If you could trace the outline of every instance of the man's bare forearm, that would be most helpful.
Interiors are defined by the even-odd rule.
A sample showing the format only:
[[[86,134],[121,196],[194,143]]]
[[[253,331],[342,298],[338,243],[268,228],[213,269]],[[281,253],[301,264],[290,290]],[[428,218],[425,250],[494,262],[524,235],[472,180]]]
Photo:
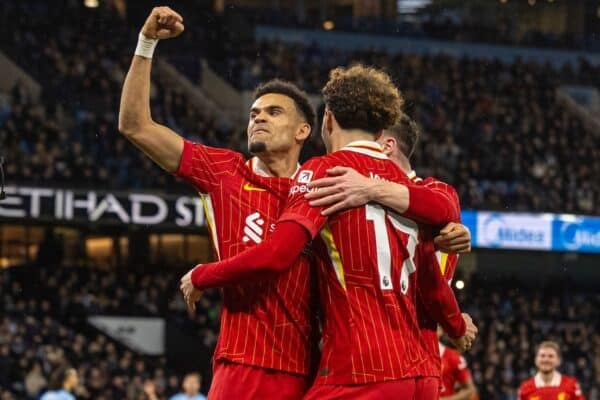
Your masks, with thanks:
[[[377,180],[373,179],[369,191],[369,197],[371,201],[382,205],[393,210],[398,213],[401,214],[407,211],[409,206],[409,193],[408,188],[404,185],[397,184],[381,180]]]
[[[119,130],[126,135],[133,134],[145,126],[153,122],[151,117],[150,108],[151,66],[153,60],[135,55],[133,59],[125,80],[122,93],[119,116]]]
[[[152,61],[150,53],[147,58],[139,55],[134,56],[123,86],[119,114],[119,131],[153,160],[164,169],[170,172],[175,172],[179,166],[184,144],[183,139],[176,133],[170,129],[153,121],[150,108],[151,68]],[[175,12],[167,7],[154,8],[145,24],[143,30],[154,32],[159,27],[164,31],[172,32],[171,37],[178,35],[183,29],[182,25],[174,18],[181,18]],[[158,19],[169,15],[171,25],[159,24]]]
[[[369,190],[370,201],[378,203],[420,223],[431,225],[444,225],[450,222],[456,222],[460,217],[454,212],[451,201],[447,196],[438,191],[432,190],[424,186],[411,185],[409,186],[386,181],[376,180]]]

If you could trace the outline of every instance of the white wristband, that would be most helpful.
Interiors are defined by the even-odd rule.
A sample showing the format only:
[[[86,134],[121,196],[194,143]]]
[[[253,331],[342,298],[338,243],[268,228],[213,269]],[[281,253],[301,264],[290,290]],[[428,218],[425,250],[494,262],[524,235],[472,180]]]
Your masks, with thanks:
[[[159,40],[155,39],[147,38],[144,34],[140,32],[139,34],[137,46],[134,54],[145,58],[152,59],[154,51]]]

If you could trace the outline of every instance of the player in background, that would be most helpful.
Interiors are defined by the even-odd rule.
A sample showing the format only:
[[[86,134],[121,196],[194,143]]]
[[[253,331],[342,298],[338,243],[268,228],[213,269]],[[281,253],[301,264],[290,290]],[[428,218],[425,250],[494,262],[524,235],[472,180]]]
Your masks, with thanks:
[[[330,80],[323,90],[326,105],[322,133],[329,155],[310,159],[297,174],[288,205],[268,240],[228,260],[197,266],[182,278],[181,288],[186,296],[190,291],[273,277],[288,267],[311,239],[315,239],[323,315],[323,345],[320,369],[316,381],[306,398],[387,398],[392,395],[411,399],[415,392],[416,378],[439,375],[439,368],[430,369],[417,322],[414,306],[414,253],[418,239],[418,224],[375,205],[353,209],[327,218],[321,214],[322,209],[310,207],[303,196],[311,179],[325,176],[327,169],[335,165],[351,166],[375,178],[403,184],[399,202],[403,199],[405,215],[420,219],[422,210],[428,211],[433,224],[445,224],[453,214],[452,207],[424,187],[410,186],[407,176],[382,153],[381,147],[374,140],[378,131],[394,123],[399,115],[402,98],[386,73],[356,65],[348,69],[338,68],[332,71]],[[467,325],[458,311],[449,326],[456,337],[465,335]],[[441,288],[448,286],[438,273]]]
[[[544,341],[538,346],[535,358],[535,365],[537,369],[535,376],[523,382],[519,388],[518,395],[518,400],[584,400],[585,398],[582,393],[579,384],[575,378],[560,374],[557,369],[560,365],[561,361],[561,357],[559,345],[553,341]]]
[[[477,391],[468,368],[466,359],[457,351],[439,342],[439,352],[441,359],[441,379],[440,400],[472,400],[477,393]],[[438,329],[438,335],[440,339],[443,334],[443,330]]]
[[[152,120],[149,102],[151,60],[156,38],[165,39],[178,36],[184,30],[182,17],[166,6],[154,9],[142,29],[143,33],[124,85],[119,118],[119,130],[131,141],[165,170],[180,176],[197,188],[203,200],[215,253],[220,258],[230,257],[260,242],[277,219],[286,201],[292,175],[298,168],[298,157],[303,140],[308,136],[315,118],[313,110],[305,95],[293,85],[276,81],[270,82],[257,89],[248,124],[248,148],[256,157],[246,161],[241,154],[186,141],[170,129]],[[214,357],[214,374],[210,394],[211,399],[228,398],[301,398],[305,391],[310,369],[313,332],[311,328],[314,311],[311,306],[308,260],[303,255],[289,271],[274,281],[253,285],[241,285],[224,289],[220,333]],[[192,304],[198,293],[192,292],[187,301]]]
[[[352,169],[344,167],[336,167],[328,171],[329,177],[311,182],[308,186],[316,190],[310,192],[305,195],[312,206],[327,207],[324,213],[329,215],[334,212],[366,204],[370,201],[381,202],[382,198],[394,198],[395,186],[383,185],[380,181],[368,178]],[[417,178],[409,160],[414,153],[420,134],[417,124],[407,116],[403,114],[397,124],[385,130],[377,140],[383,147],[384,153],[409,176],[413,182],[426,185],[445,194],[459,214],[460,208],[458,197],[454,189],[450,186],[434,179],[423,179]],[[427,282],[431,274],[442,274],[448,283],[452,279],[459,255],[442,253],[435,249],[432,232],[422,227],[420,241],[418,248],[420,253],[417,282]],[[441,369],[437,330],[437,322],[444,319],[427,312],[427,295],[418,297],[417,308],[421,330],[431,356],[431,362]],[[470,235],[468,229],[460,224],[450,224],[437,239],[438,244],[442,243],[456,252],[470,251]],[[436,397],[438,384],[433,387],[419,388],[427,393],[423,397]],[[456,346],[463,351],[469,348],[471,344],[455,342]],[[447,291],[454,295],[448,286]]]

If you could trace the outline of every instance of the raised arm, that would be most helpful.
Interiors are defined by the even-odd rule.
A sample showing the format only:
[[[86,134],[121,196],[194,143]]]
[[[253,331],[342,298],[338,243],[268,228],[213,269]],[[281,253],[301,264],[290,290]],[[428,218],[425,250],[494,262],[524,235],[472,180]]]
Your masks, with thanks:
[[[183,138],[167,127],[153,121],[150,110],[150,94],[152,53],[158,39],[165,39],[175,37],[182,33],[184,29],[182,17],[168,7],[155,7],[145,23],[140,34],[140,40],[124,83],[119,112],[119,131],[129,140],[165,170],[172,173],[177,170],[182,155],[184,144]]]

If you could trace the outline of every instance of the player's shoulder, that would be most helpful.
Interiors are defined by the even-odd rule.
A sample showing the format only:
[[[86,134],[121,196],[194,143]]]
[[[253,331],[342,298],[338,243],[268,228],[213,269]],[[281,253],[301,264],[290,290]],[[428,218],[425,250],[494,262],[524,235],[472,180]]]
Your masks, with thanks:
[[[571,376],[566,375],[562,375],[561,378],[561,386],[566,389],[580,390],[579,389],[579,384],[576,378]]]
[[[519,394],[521,395],[525,395],[535,391],[536,387],[534,378],[532,377],[522,382],[519,388]]]
[[[444,349],[443,356],[449,358],[458,358],[460,355],[460,353],[455,349],[448,346],[447,345]]]
[[[427,177],[421,181],[422,184],[429,187],[437,187],[447,189],[456,192],[456,189],[450,184],[446,182],[440,180],[434,177]]]
[[[334,154],[325,154],[327,155],[316,156],[309,159],[303,163],[301,167],[301,171],[305,171],[309,170],[312,171],[316,171],[316,175],[322,174],[327,169],[331,167],[336,165],[340,165],[338,158],[334,157]]]
[[[198,142],[194,142],[186,139],[184,142],[184,152],[189,150],[192,154],[196,155],[201,154],[205,154],[209,156],[232,160],[245,162],[245,159],[244,155],[236,151],[229,149],[209,146]]]
[[[454,363],[459,364],[461,361],[461,359],[465,360],[464,359],[460,353],[455,349],[448,347],[446,347],[443,356]]]

